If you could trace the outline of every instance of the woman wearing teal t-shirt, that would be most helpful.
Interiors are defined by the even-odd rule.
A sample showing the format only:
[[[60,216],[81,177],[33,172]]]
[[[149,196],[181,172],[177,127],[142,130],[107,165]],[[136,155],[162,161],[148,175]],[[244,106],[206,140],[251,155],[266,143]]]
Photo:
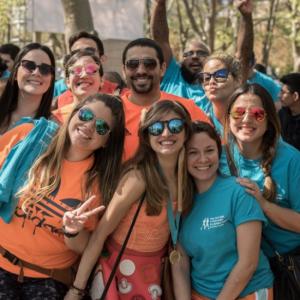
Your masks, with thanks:
[[[221,140],[213,128],[207,124],[200,122],[194,124],[192,136],[187,146],[187,153],[188,171],[194,180],[196,192],[192,209],[183,220],[179,238],[180,242],[178,246],[182,256],[179,262],[172,265],[175,292],[177,300],[191,299],[196,300],[218,299],[216,300],[253,299],[266,300],[272,299],[272,289],[273,277],[267,259],[260,249],[260,244],[262,224],[265,220],[263,213],[254,198],[246,193],[233,177],[223,177],[218,172],[219,160],[221,153]]]
[[[268,92],[258,85],[252,84],[243,86],[233,94],[227,112],[225,123],[225,136],[230,168],[232,174],[239,176],[238,182],[245,187],[247,192],[255,197],[269,221],[269,225],[264,228],[265,241],[262,248],[269,257],[275,257],[275,250],[281,254],[285,254],[298,248],[298,254],[300,250],[300,179],[300,152],[280,139],[280,123],[271,97]],[[224,168],[222,172],[229,173],[228,169]],[[293,299],[285,295],[284,300]],[[300,296],[295,299],[300,299]]]

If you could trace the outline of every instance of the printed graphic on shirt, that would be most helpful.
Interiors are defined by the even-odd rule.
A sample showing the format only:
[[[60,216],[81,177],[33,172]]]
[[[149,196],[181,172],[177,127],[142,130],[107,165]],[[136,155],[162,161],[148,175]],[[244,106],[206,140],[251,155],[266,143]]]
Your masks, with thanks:
[[[224,225],[227,221],[227,219],[222,215],[223,216],[211,217],[207,217],[202,220],[202,225],[200,229],[203,230],[208,230],[213,229],[224,226]]]

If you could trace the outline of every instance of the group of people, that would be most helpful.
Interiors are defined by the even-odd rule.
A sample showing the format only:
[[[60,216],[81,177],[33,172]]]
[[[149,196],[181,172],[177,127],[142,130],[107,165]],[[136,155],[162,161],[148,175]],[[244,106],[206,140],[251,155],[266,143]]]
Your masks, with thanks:
[[[69,38],[69,52],[64,59],[65,80],[55,81],[55,59],[51,49],[38,43],[31,43],[22,48],[14,59],[0,101],[0,299],[67,300],[100,299],[104,289],[108,300],[158,299],[195,300],[281,300],[273,293],[274,275],[272,271],[276,253],[300,252],[300,154],[299,149],[300,73],[293,73],[282,76],[281,84],[254,69],[252,11],[252,0],[235,0],[241,19],[235,57],[224,53],[211,54],[209,48],[201,41],[191,40],[183,52],[181,64],[176,62],[170,45],[165,0],[154,0],[151,20],[152,39],[142,38],[131,41],[125,48],[121,57],[124,82],[117,72],[103,73],[104,46],[96,35],[82,31]],[[173,295],[168,295],[161,284],[166,256],[171,262]],[[129,232],[129,237],[119,263],[115,264]],[[106,286],[114,269],[115,273],[110,286]]]

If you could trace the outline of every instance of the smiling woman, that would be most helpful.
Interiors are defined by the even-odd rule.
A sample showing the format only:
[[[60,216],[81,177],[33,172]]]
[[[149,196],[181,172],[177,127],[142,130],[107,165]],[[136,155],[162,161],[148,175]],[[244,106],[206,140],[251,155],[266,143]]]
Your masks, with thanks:
[[[31,43],[24,47],[17,56],[9,78],[0,100],[0,104],[1,108],[0,113],[0,134],[5,132],[9,128],[17,121],[21,118],[27,116],[37,118],[44,117],[48,118],[50,115],[50,111],[53,93],[54,85],[55,60],[52,52],[48,47],[37,43]]]

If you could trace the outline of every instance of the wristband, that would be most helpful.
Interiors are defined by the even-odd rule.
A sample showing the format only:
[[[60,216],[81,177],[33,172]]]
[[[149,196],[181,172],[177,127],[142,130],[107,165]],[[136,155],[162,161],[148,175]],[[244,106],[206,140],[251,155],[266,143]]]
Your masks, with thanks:
[[[85,289],[81,289],[75,286],[74,285],[73,283],[71,286],[71,290],[72,288],[75,292],[76,290],[76,295],[83,297],[86,295],[86,291]]]
[[[71,233],[67,231],[66,230],[65,226],[63,224],[62,229],[62,231],[65,237],[70,238],[76,237],[79,233],[80,232],[72,233]]]

